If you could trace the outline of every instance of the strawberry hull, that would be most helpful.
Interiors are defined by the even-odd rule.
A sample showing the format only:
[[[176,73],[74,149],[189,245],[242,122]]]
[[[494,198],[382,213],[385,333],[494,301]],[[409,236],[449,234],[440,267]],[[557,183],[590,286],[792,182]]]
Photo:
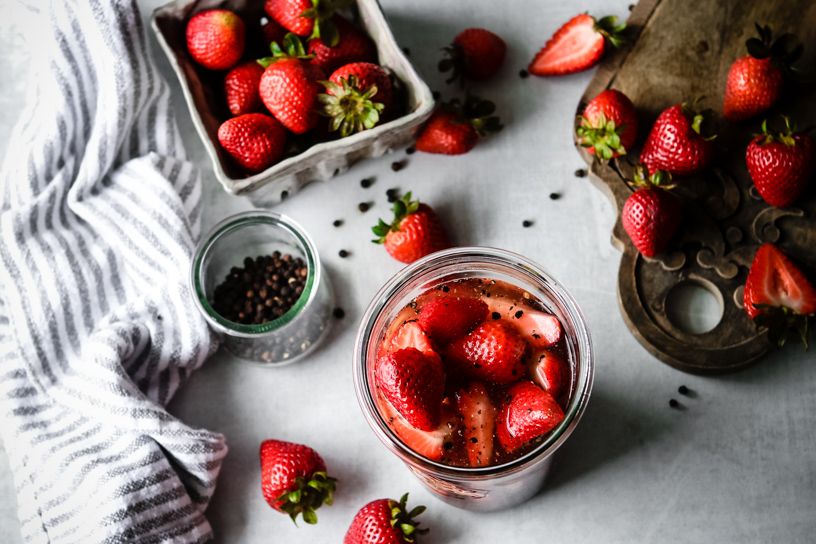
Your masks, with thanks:
[[[415,475],[442,499],[458,507],[475,510],[499,510],[525,501],[540,489],[555,453],[576,425],[586,405],[592,381],[592,349],[582,316],[571,297],[542,267],[512,253],[486,248],[458,248],[435,253],[407,267],[380,291],[362,321],[355,350],[355,388],[364,414],[381,441],[404,461]],[[378,359],[396,352],[413,349],[442,360],[444,389],[439,427],[430,431],[414,428],[383,395],[373,370]],[[540,357],[543,349],[562,365],[545,373],[552,383],[539,379],[550,391],[530,379],[531,357]],[[514,395],[509,392],[523,382],[536,393],[519,395],[509,413],[506,408]],[[538,420],[526,422],[527,402]],[[450,327],[442,327],[445,308],[450,312]],[[423,330],[423,325],[436,332],[433,337]],[[499,413],[513,414],[500,421]],[[423,317],[425,307],[433,314]]]

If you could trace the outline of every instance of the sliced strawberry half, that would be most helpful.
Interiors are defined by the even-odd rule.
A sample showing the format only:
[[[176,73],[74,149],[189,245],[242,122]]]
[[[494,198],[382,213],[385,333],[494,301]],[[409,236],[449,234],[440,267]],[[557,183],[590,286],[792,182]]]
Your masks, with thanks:
[[[446,343],[457,337],[467,333],[472,327],[486,318],[488,314],[488,306],[483,301],[474,299],[463,299],[447,297],[441,297],[429,301],[421,307],[418,323],[436,343]]]
[[[535,384],[545,391],[552,395],[556,400],[560,399],[568,392],[571,380],[571,374],[568,366],[559,355],[548,350],[539,350],[533,352],[529,358],[528,369],[528,374]]]
[[[378,394],[378,403],[381,411],[386,421],[402,441],[417,454],[439,462],[452,446],[452,437],[459,427],[460,421],[449,399],[443,400],[440,422],[439,426],[430,431],[424,431],[411,426],[382,396]],[[444,446],[448,443],[448,449]]]
[[[388,352],[392,353],[399,350],[409,348],[413,348],[428,356],[439,358],[438,353],[434,350],[427,333],[423,329],[417,321],[410,321],[403,324],[391,340]]]
[[[816,290],[796,265],[780,250],[772,244],[763,244],[755,256],[746,282],[743,299],[745,310],[758,326],[768,327],[769,341],[781,347],[786,342],[790,329],[796,331],[806,347],[809,334],[810,321],[816,311]]]
[[[505,450],[511,452],[517,449],[526,443],[550,431],[564,419],[564,413],[553,397],[530,381],[525,380],[511,387],[507,394],[508,400],[500,412],[496,422],[496,435]]]
[[[562,328],[558,318],[553,315],[533,309],[526,305],[522,306],[507,298],[499,297],[485,297],[481,299],[488,305],[488,309],[491,315],[497,314],[499,317],[515,325],[529,344],[533,349],[542,349],[550,347],[558,342],[562,333]]]
[[[624,41],[620,34],[626,27],[625,23],[617,24],[617,17],[611,16],[605,17],[598,21],[586,14],[581,14],[573,18],[560,28],[535,57],[527,69],[531,74],[539,76],[548,76],[569,74],[587,69],[598,63],[602,57],[604,50],[606,37],[616,48]]]
[[[472,467],[489,466],[492,460],[495,421],[497,410],[490,400],[483,384],[475,382],[469,385],[467,389],[460,390],[457,394],[457,409],[463,418],[465,443],[469,461]]]

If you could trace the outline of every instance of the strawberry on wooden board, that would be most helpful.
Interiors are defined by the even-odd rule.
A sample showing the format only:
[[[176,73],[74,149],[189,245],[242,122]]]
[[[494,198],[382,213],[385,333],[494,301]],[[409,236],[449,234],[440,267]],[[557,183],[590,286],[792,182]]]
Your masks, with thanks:
[[[511,383],[523,377],[525,370],[523,358],[528,345],[515,326],[503,320],[491,318],[477,326],[469,333],[451,342],[444,354],[445,360],[454,368],[476,379],[503,384]]]
[[[218,138],[220,143],[231,157],[249,174],[255,174],[265,170],[280,160],[284,153],[287,133],[282,124],[277,120],[267,115],[256,113],[250,113],[229,119],[220,126],[218,132]]]
[[[636,140],[638,127],[636,110],[630,99],[623,93],[614,89],[607,89],[598,95],[587,105],[579,119],[579,125],[576,129],[580,144],[599,159],[608,160],[626,154]]]
[[[550,431],[564,419],[564,413],[553,397],[530,381],[524,380],[511,387],[507,394],[507,401],[500,411],[496,421],[496,435],[503,448],[510,453],[524,444]]]
[[[306,54],[302,44],[296,35],[289,33],[284,40],[284,49],[280,48],[277,43],[272,43],[271,48],[273,55],[256,61],[266,69],[262,76],[259,90],[262,101],[267,108],[287,129],[296,134],[302,134],[316,126],[320,117],[317,112],[318,104],[318,96],[322,90],[322,85],[318,82],[325,79],[325,73],[317,66],[306,61],[311,58]]]
[[[716,136],[704,137],[701,133],[701,125],[704,119],[703,115],[696,112],[692,106],[683,104],[673,106],[662,112],[653,125],[642,150],[640,158],[642,164],[652,173],[662,169],[675,177],[689,176],[699,174],[709,166],[715,153],[711,142]]]
[[[232,115],[237,116],[249,113],[261,113],[266,111],[260,96],[259,89],[261,78],[264,72],[264,68],[254,61],[247,61],[237,65],[226,74],[224,81],[224,88],[227,104]]]
[[[676,231],[682,220],[682,205],[678,199],[667,190],[671,188],[671,175],[658,169],[648,180],[642,167],[636,168],[637,178],[634,183],[643,186],[627,198],[621,213],[622,224],[638,251],[646,257],[653,257],[662,251]]]
[[[380,219],[378,225],[371,229],[379,238],[372,242],[385,245],[387,251],[392,257],[403,263],[411,263],[429,254],[449,248],[450,244],[446,230],[434,211],[428,206],[419,202],[411,200],[411,191],[393,204],[394,220],[389,224]]]
[[[353,63],[341,67],[330,76],[329,81],[321,82],[326,88],[327,92],[319,95],[318,99],[322,105],[321,114],[331,118],[329,131],[339,130],[342,137],[373,128],[380,121],[381,115],[390,107],[392,99],[392,88],[389,76],[381,67],[370,63]]]
[[[767,131],[767,120],[762,125],[763,134],[756,136],[749,145],[746,151],[746,161],[749,174],[759,193],[766,202],[776,207],[786,207],[792,205],[805,190],[816,168],[816,157],[813,140],[806,133],[796,132],[796,126],[786,117],[787,132],[774,136]]]
[[[447,343],[459,336],[466,334],[472,327],[486,318],[488,314],[487,304],[480,300],[458,298],[442,297],[430,300],[423,305],[419,313],[418,323],[433,341],[439,343]]]
[[[626,23],[617,24],[617,16],[607,16],[597,21],[587,14],[579,14],[561,27],[534,58],[528,67],[529,74],[540,76],[549,76],[569,74],[585,70],[597,64],[602,58],[605,48],[605,39],[615,47],[619,47],[625,41],[622,34],[626,27]]]
[[[443,400],[439,427],[431,431],[423,431],[410,425],[380,394],[377,398],[377,402],[382,415],[403,443],[417,454],[435,461],[442,461],[446,453],[452,446],[452,441],[455,433],[459,432],[461,419],[453,407],[449,397]]]
[[[336,10],[353,4],[355,0],[266,0],[264,7],[266,14],[289,31],[302,37],[321,38],[328,44],[332,46],[337,44],[338,36],[337,28],[332,20]]]
[[[497,410],[490,400],[484,385],[478,382],[473,382],[465,389],[460,390],[457,394],[457,408],[463,419],[463,429],[469,462],[473,467],[487,466],[491,464],[493,449],[493,435]]]
[[[465,78],[477,81],[483,81],[491,78],[498,72],[502,65],[506,55],[507,49],[506,43],[497,35],[485,29],[477,28],[468,28],[457,35],[454,39],[452,44],[444,49],[446,56],[438,64],[438,68],[442,73],[452,71],[452,75],[446,82],[450,83],[457,80],[463,83]]]
[[[186,38],[188,50],[195,61],[206,68],[213,70],[226,70],[235,65],[241,58],[244,52],[246,36],[245,24],[239,16],[229,10],[215,9],[201,12],[193,16],[188,23],[186,29]]]
[[[816,290],[801,271],[789,258],[786,254],[772,244],[766,243],[759,248],[752,263],[744,289],[743,302],[746,311],[758,327],[767,327],[769,342],[780,347],[783,346],[792,332],[797,334],[807,348],[811,322],[816,312]]]
[[[308,53],[315,55],[311,62],[321,67],[326,73],[330,73],[347,64],[361,62],[374,63],[377,57],[376,47],[372,39],[365,33],[357,28],[341,16],[336,15],[331,19],[338,31],[337,42],[331,46],[327,45],[321,38],[315,38],[309,42]]]
[[[441,105],[432,115],[419,134],[416,144],[416,149],[423,152],[436,154],[455,155],[467,153],[474,148],[479,138],[498,132],[503,128],[498,117],[492,115],[495,111],[495,106],[493,102],[482,100],[475,96],[468,96],[464,103],[457,99]]]
[[[802,55],[803,47],[793,34],[785,34],[773,42],[771,26],[755,24],[759,37],[746,40],[746,47],[749,54],[737,59],[730,68],[727,78],[723,110],[724,117],[730,122],[740,122],[769,110],[781,98],[784,82],[784,74],[795,76],[799,71],[790,65]]]
[[[407,544],[416,542],[417,535],[427,534],[429,529],[418,529],[419,522],[414,519],[425,511],[425,506],[417,506],[409,512],[407,508],[408,492],[398,501],[387,499],[381,499],[373,501],[364,506],[356,515],[344,539],[344,544]]]
[[[444,391],[444,382],[445,378],[441,362],[438,357],[428,356],[416,349],[408,347],[388,354],[378,359],[375,364],[374,375],[375,385],[385,398],[413,427],[426,431],[431,431],[437,428],[439,424]]]
[[[317,452],[308,446],[277,440],[266,440],[261,444],[260,451],[263,496],[269,505],[276,510],[288,514],[294,522],[298,514],[302,514],[303,520],[309,524],[315,524],[317,520],[316,510],[324,504],[332,505],[337,480],[327,476],[326,464]]]
[[[535,384],[558,400],[562,399],[568,391],[570,386],[571,374],[567,364],[560,356],[553,352],[548,350],[540,350],[532,353],[527,367],[529,376]]]

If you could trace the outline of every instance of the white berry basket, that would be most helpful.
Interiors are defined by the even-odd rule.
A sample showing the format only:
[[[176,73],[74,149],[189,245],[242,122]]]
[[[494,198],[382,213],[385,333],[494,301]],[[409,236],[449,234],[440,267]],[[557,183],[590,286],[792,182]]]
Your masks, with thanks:
[[[380,64],[398,78],[404,94],[405,112],[402,116],[366,131],[342,139],[318,143],[298,154],[287,158],[258,174],[247,177],[225,152],[218,142],[217,131],[222,122],[231,117],[221,91],[223,72],[211,72],[196,64],[187,51],[185,34],[186,24],[190,17],[201,11],[219,8],[236,12],[246,22],[248,38],[246,58],[256,58],[251,52],[258,51],[257,59],[262,56],[260,44],[251,44],[250,35],[260,35],[259,27],[253,27],[263,16],[263,2],[246,0],[176,0],[154,11],[151,23],[161,47],[178,77],[194,124],[212,161],[215,175],[226,191],[232,194],[248,196],[254,205],[262,207],[273,205],[297,192],[299,188],[312,181],[329,179],[345,171],[356,162],[408,146],[413,142],[420,127],[433,112],[434,101],[430,90],[398,46],[377,0],[357,0],[357,6],[344,14],[366,31],[376,44]]]

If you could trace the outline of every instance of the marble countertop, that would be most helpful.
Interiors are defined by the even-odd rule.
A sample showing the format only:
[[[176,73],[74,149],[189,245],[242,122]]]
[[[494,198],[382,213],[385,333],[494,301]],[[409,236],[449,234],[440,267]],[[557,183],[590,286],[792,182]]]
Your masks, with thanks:
[[[339,543],[358,509],[371,500],[411,493],[410,503],[429,506],[421,519],[432,531],[423,541],[429,544],[483,542],[549,543],[812,542],[816,521],[816,394],[814,390],[814,355],[797,346],[768,355],[760,364],[738,374],[714,378],[686,375],[656,360],[630,335],[617,308],[616,281],[620,254],[609,243],[615,212],[601,192],[573,173],[585,165],[573,147],[570,131],[575,105],[593,72],[555,79],[519,78],[518,72],[561,24],[580,11],[626,17],[629,0],[548,1],[526,0],[446,2],[435,0],[380,0],[394,32],[432,88],[449,98],[457,92],[434,68],[442,47],[466,26],[485,26],[508,42],[508,58],[497,80],[473,86],[473,92],[496,102],[506,129],[462,157],[442,157],[402,151],[360,164],[333,180],[314,183],[274,209],[298,220],[313,237],[345,314],[319,349],[302,362],[275,370],[248,365],[220,351],[190,378],[168,408],[187,423],[225,433],[229,449],[208,514],[218,543],[245,544],[260,542]],[[370,227],[389,212],[386,189],[409,190],[438,210],[456,245],[492,246],[515,251],[543,264],[570,289],[586,315],[596,351],[596,380],[584,419],[563,447],[558,463],[545,489],[526,504],[509,511],[478,515],[448,506],[434,498],[377,439],[360,413],[351,378],[351,353],[359,319],[379,287],[402,267],[371,241]],[[260,492],[259,444],[268,437],[304,443],[319,451],[340,483],[334,506],[320,509],[318,526],[297,526],[268,507]],[[15,25],[16,3],[0,1],[0,71],[0,152],[5,153],[9,133],[23,102],[28,53]],[[153,40],[155,60],[172,89],[180,127],[191,159],[201,167],[206,195],[205,230],[228,215],[252,208],[246,199],[229,196],[220,187],[186,109],[177,80]],[[7,458],[0,444],[0,543],[20,543],[15,494]],[[683,307],[688,319],[716,324],[719,309],[700,299]],[[161,0],[143,0],[139,2],[146,22]],[[405,158],[408,167],[394,173],[389,164]],[[374,186],[362,189],[359,180],[374,176]],[[374,204],[365,214],[357,210],[360,201]],[[678,410],[668,407],[671,398],[681,402]],[[677,393],[680,385],[688,386],[689,396]],[[351,253],[346,259],[337,256],[340,248]],[[331,226],[335,218],[345,221],[341,228]]]

